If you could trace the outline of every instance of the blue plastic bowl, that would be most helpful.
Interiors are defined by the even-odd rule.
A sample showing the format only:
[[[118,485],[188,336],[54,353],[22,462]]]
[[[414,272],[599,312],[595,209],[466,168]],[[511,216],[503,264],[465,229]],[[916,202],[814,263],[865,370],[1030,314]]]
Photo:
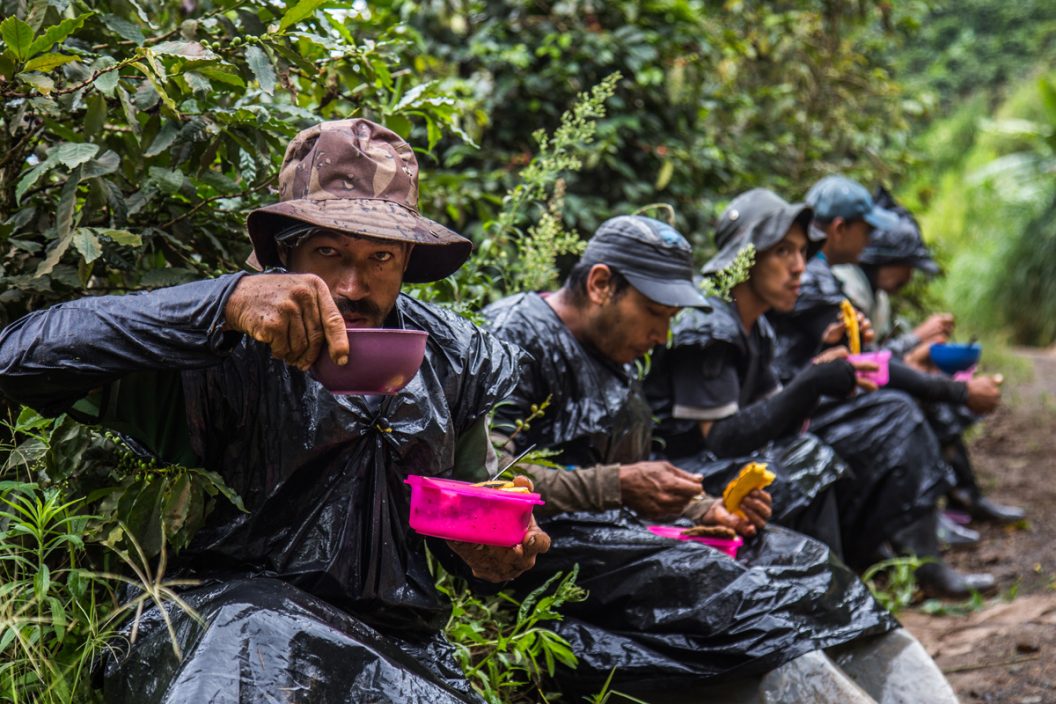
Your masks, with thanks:
[[[951,375],[969,369],[979,361],[981,354],[981,346],[977,343],[938,343],[931,346],[930,351],[930,357],[937,367],[944,372]]]

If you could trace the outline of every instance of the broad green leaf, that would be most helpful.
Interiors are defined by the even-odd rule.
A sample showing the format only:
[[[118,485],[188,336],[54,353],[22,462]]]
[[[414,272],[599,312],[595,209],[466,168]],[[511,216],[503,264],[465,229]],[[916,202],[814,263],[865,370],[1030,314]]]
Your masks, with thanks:
[[[85,164],[82,168],[82,178],[86,180],[89,179],[107,175],[114,172],[119,168],[121,160],[117,153],[112,150],[108,150],[97,158]]]
[[[182,530],[187,520],[192,503],[193,494],[195,490],[190,479],[190,474],[185,472],[181,474],[168,484],[165,501],[164,510],[165,527],[167,532],[174,533]]]
[[[31,57],[49,49],[54,45],[60,43],[83,25],[85,21],[96,13],[93,11],[85,13],[73,18],[67,18],[55,25],[48,27],[43,34],[32,42],[29,51]]]
[[[48,96],[54,89],[54,83],[52,79],[41,73],[33,72],[24,72],[17,74],[18,78],[35,89],[43,95]]]
[[[56,245],[50,250],[46,258],[39,264],[37,269],[34,274],[34,278],[38,278],[50,274],[68,249],[72,241],[73,233],[74,232],[70,231],[58,241]]]
[[[76,211],[77,192],[80,182],[81,174],[79,169],[74,169],[61,191],[56,212],[56,230],[60,241],[52,249],[36,271],[35,278],[51,272],[71,243],[73,222]]]
[[[166,107],[168,107],[174,114],[178,115],[179,111],[175,103],[164,89],[161,83],[164,79],[163,69],[153,60],[153,56],[148,52],[147,58],[151,68],[141,62],[133,62],[130,65],[140,71],[147,79]]]
[[[65,143],[55,148],[55,157],[56,161],[71,169],[93,159],[97,154],[99,150],[99,145],[88,143]]]
[[[245,87],[245,83],[240,76],[226,69],[222,66],[214,65],[208,65],[195,68],[196,72],[210,79],[238,87]]]
[[[82,256],[86,263],[91,263],[102,255],[102,247],[97,237],[91,228],[78,228],[74,231],[72,244]]]
[[[137,118],[137,112],[131,101],[127,92],[118,85],[116,91],[128,124],[137,140],[141,134],[141,126]]]
[[[219,58],[216,54],[205,48],[197,41],[166,41],[151,47],[151,51],[157,54],[178,56],[196,60],[213,60]]]
[[[264,50],[255,45],[251,45],[246,50],[245,55],[248,65],[257,79],[261,89],[265,93],[269,95],[273,94],[276,81],[275,73],[270,59]]]
[[[162,153],[172,145],[180,131],[180,128],[176,122],[167,120],[159,131],[150,145],[144,152],[144,156],[153,157]]]
[[[46,159],[33,167],[19,180],[15,190],[16,204],[20,204],[23,196],[45,173],[56,166],[58,162],[53,156],[54,152]]]
[[[30,51],[34,38],[34,32],[31,26],[17,17],[11,16],[0,23],[0,37],[17,60],[23,61],[31,56]]]
[[[212,89],[212,85],[207,78],[200,74],[192,71],[185,71],[182,75],[192,93],[199,94],[207,93]]]
[[[107,114],[107,106],[105,96],[99,93],[93,93],[85,99],[86,109],[84,120],[84,130],[86,135],[93,137],[97,135],[103,128]]]
[[[286,12],[280,20],[278,31],[283,32],[292,25],[305,19],[314,13],[326,0],[301,0]]]
[[[177,169],[169,169],[151,166],[149,170],[150,179],[156,183],[163,192],[170,194],[174,194],[182,187],[184,176],[182,172]]]
[[[77,60],[77,57],[73,56],[55,53],[48,53],[33,58],[28,61],[25,66],[25,71],[33,71],[48,72],[64,64]]]
[[[96,89],[108,96],[112,96],[120,78],[120,74],[119,70],[113,70],[100,75],[94,80],[93,84]],[[108,68],[117,64],[117,62],[112,56],[101,56],[93,63],[92,68],[93,74],[99,70]]]
[[[122,38],[133,42],[138,45],[142,45],[145,41],[145,37],[140,27],[130,21],[115,15],[105,14],[102,18],[103,23],[112,31]]]
[[[99,228],[97,233],[108,238],[117,244],[124,246],[138,247],[142,245],[142,239],[140,235],[126,230],[118,229],[111,229]]]

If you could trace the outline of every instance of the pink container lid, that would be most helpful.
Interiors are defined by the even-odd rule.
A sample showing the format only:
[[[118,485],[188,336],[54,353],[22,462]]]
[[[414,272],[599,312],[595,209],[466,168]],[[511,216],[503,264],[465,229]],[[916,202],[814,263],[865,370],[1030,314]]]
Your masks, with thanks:
[[[530,524],[533,507],[545,503],[537,493],[511,492],[476,486],[468,482],[410,474],[404,481],[411,487],[409,526],[420,534],[449,540],[505,547],[513,547],[522,541]]]
[[[460,495],[481,497],[496,503],[545,505],[540,494],[531,492],[525,493],[521,492],[499,491],[488,488],[476,486],[472,483],[458,480],[418,475],[410,475],[405,479],[405,483],[413,487],[420,486],[446,490]]]
[[[696,542],[715,548],[731,557],[735,558],[739,549],[744,543],[742,536],[737,536],[733,539],[729,539],[700,536],[689,536],[683,535],[687,528],[669,525],[649,525],[648,530],[659,537]]]

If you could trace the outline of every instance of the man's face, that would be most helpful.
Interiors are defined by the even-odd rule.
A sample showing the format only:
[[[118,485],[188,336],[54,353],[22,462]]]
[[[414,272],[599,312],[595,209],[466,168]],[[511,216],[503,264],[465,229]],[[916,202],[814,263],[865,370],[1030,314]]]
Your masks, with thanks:
[[[795,222],[785,237],[774,246],[759,255],[751,271],[749,283],[754,294],[772,309],[781,312],[789,312],[794,309],[800,290],[800,279],[805,269],[807,246],[807,237],[801,225]]]
[[[828,249],[831,254],[829,258],[831,264],[857,263],[863,251],[868,244],[872,226],[862,219],[848,220],[838,218],[833,223],[829,233],[831,245]]]
[[[587,333],[591,344],[604,356],[617,364],[627,364],[643,356],[657,345],[666,343],[670,321],[681,309],[659,304],[646,297],[631,285],[618,296],[612,297],[611,292],[592,288],[588,281],[588,292],[591,302]]]
[[[325,282],[349,327],[380,327],[393,308],[400,291],[410,252],[410,246],[403,243],[352,236],[334,232],[321,231],[310,236],[291,250],[287,261],[289,271],[315,274]]]
[[[891,264],[878,267],[876,271],[876,287],[890,294],[896,293],[902,288],[911,280],[913,273],[913,267],[909,264]]]

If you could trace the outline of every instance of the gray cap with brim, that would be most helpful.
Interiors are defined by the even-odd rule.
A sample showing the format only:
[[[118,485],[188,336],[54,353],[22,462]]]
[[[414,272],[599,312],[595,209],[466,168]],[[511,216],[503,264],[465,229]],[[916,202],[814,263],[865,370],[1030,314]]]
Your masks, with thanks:
[[[687,240],[671,226],[651,218],[635,215],[616,217],[603,222],[589,242],[579,262],[586,264],[604,264],[618,271],[642,294],[658,304],[674,307],[709,308],[705,298],[693,282],[692,250]]]
[[[705,264],[702,271],[706,275],[714,274],[728,267],[748,245],[753,245],[757,252],[763,252],[773,247],[786,237],[793,224],[800,223],[808,239],[808,256],[813,256],[821,247],[826,239],[825,232],[810,226],[814,215],[812,208],[804,203],[788,203],[775,193],[765,188],[756,188],[739,195],[729,204],[720,217],[715,236],[718,253]]]

